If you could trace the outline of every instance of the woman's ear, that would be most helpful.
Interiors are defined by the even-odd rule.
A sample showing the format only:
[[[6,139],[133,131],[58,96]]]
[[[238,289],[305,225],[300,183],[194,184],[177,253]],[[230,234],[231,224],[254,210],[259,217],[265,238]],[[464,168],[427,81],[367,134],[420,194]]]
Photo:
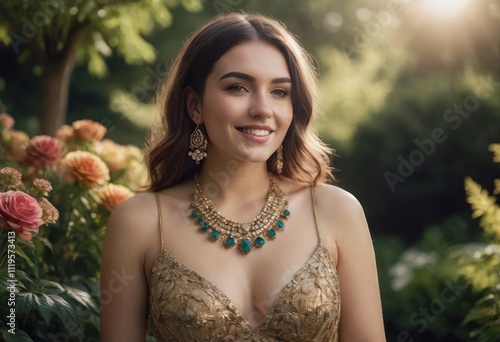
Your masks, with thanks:
[[[200,98],[192,88],[189,87],[185,89],[186,108],[188,113],[191,118],[195,123],[200,124],[203,122],[201,112],[201,100]]]

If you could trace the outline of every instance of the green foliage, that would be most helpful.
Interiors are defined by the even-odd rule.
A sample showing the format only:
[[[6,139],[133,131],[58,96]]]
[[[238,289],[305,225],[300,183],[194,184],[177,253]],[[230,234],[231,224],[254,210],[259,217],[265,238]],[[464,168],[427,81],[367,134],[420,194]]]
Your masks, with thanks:
[[[171,0],[124,0],[102,1],[77,0],[65,1],[58,0],[22,1],[7,0],[0,3],[0,41],[12,47],[22,62],[30,55],[42,65],[50,56],[69,48],[76,36],[82,35],[77,50],[78,61],[87,62],[89,73],[101,77],[106,74],[107,68],[103,58],[111,56],[113,49],[123,56],[127,63],[134,64],[154,61],[156,54],[152,45],[145,40],[144,36],[151,34],[155,27],[165,27],[171,24],[172,18],[170,8],[180,5],[191,11],[201,11],[201,2],[196,0],[185,1]]]
[[[409,248],[394,238],[375,239],[385,324],[388,341],[437,341],[444,342],[470,341],[468,328],[461,324],[470,307],[478,298],[464,279],[458,276],[458,261],[456,255],[461,248],[455,245],[477,240],[473,225],[467,217],[453,216],[426,229],[421,239]]]
[[[473,242],[481,239],[472,223],[462,217],[453,217],[427,229],[418,244],[403,252],[396,263],[391,266],[389,279],[381,271],[381,287],[390,280],[390,292],[382,287],[383,301],[388,340],[427,341],[475,341],[486,342],[499,341],[500,315],[500,248],[498,234],[498,205],[495,198],[470,178],[466,178],[465,185],[467,200],[471,205],[474,218],[479,218],[486,242]],[[499,144],[490,145],[490,150],[496,153],[495,160],[499,158]],[[498,194],[497,180],[493,193]],[[386,260],[385,266],[378,269],[390,268]],[[377,253],[384,257],[388,252]],[[392,246],[386,242],[383,246]],[[453,331],[447,328],[453,326]]]
[[[459,273],[465,277],[471,284],[473,289],[482,296],[476,301],[466,316],[465,323],[470,323],[474,328],[470,336],[481,342],[500,341],[500,335],[500,219],[500,209],[495,196],[490,196],[487,190],[482,189],[480,185],[468,177],[465,181],[465,188],[467,195],[467,200],[473,210],[472,218],[480,218],[480,226],[485,233],[486,245],[476,249],[469,253],[464,253],[460,261]],[[490,145],[490,150],[495,153],[494,161],[498,162],[500,157],[500,144]],[[496,179],[493,194],[500,194],[499,180]]]
[[[321,106],[327,122],[322,122],[318,125],[320,134],[327,137],[331,137],[336,141],[335,146],[349,142],[352,138],[358,125],[369,120],[372,113],[382,109],[388,96],[393,89],[393,83],[398,71],[397,61],[405,60],[394,50],[394,56],[389,56],[374,48],[366,48],[363,55],[356,59],[352,59],[339,49],[325,46],[319,52],[319,60],[325,67],[320,82]],[[388,58],[395,62],[390,64],[386,63]]]
[[[365,206],[367,216],[373,231],[400,234],[403,230],[406,240],[416,240],[425,228],[454,214],[464,213],[468,210],[463,201],[463,178],[470,174],[480,180],[486,180],[493,176],[494,169],[490,164],[484,151],[498,133],[496,127],[490,123],[500,120],[495,93],[499,90],[486,78],[482,78],[472,86],[460,81],[453,88],[443,76],[437,75],[435,77],[413,80],[407,83],[399,83],[388,96],[383,108],[369,116],[358,125],[351,141],[346,144],[336,144],[337,152],[342,158],[337,159],[334,164],[340,171],[337,175],[342,186],[356,195]],[[464,110],[463,116],[457,112],[460,107]],[[330,124],[336,125],[333,119]],[[465,108],[465,101],[469,109]]]

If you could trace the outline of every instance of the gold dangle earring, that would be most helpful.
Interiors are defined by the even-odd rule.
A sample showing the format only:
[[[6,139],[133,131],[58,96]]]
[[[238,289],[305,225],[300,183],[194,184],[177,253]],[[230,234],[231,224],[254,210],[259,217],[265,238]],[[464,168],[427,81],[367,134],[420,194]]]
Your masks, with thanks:
[[[276,153],[277,153],[276,164],[277,174],[281,174],[283,169],[283,147],[284,146],[280,145]]]
[[[207,141],[201,130],[199,129],[199,125],[196,121],[196,127],[194,131],[190,137],[190,147],[191,151],[187,154],[195,161],[196,165],[199,165],[201,160],[207,156],[206,149],[207,151]]]

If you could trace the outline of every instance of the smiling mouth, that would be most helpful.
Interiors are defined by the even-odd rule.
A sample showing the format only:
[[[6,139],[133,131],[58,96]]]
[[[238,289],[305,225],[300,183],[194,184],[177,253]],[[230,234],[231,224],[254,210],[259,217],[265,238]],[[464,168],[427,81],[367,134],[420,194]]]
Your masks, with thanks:
[[[238,130],[246,134],[248,134],[258,136],[266,136],[270,135],[271,131],[263,129],[256,129],[242,128],[238,128]]]

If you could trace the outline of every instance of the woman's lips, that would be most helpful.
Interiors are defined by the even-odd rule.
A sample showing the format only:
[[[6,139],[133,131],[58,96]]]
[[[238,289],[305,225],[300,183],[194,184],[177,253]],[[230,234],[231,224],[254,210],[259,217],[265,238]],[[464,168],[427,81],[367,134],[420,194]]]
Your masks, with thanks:
[[[268,141],[272,132],[272,131],[267,129],[253,128],[238,128],[238,131],[247,139],[253,142],[260,143],[264,143]]]

